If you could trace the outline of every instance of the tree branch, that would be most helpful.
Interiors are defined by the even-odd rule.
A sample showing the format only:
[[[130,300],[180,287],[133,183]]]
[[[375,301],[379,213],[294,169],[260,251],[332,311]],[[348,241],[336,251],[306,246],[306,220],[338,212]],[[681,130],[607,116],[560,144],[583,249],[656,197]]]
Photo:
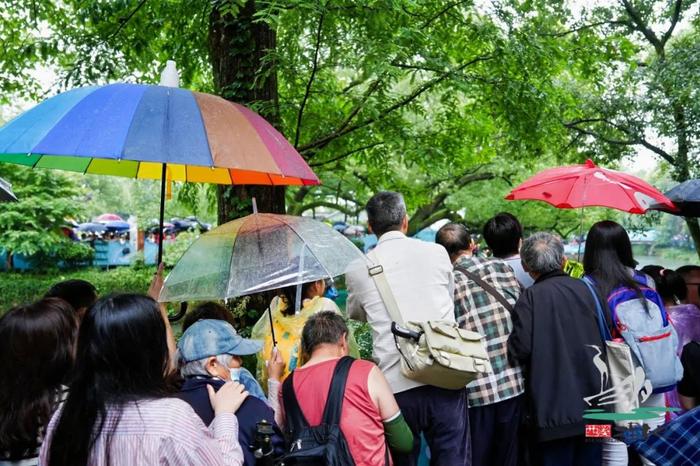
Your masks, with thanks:
[[[341,160],[350,156],[356,153],[364,151],[380,145],[384,144],[384,141],[379,141],[357,148],[353,149],[338,156],[331,159],[319,162],[310,163],[309,165],[312,167],[316,167],[326,165]]]
[[[119,18],[119,24],[118,28],[107,37],[103,42],[107,42],[117,36],[126,25],[136,14],[145,4],[147,0],[141,0],[135,8],[125,17]]]
[[[318,26],[316,34],[315,48],[311,72],[299,110],[298,109],[296,128],[295,132],[294,147],[298,146],[299,141],[303,115],[304,110],[311,91],[312,84],[318,69],[318,60],[321,42],[323,22],[325,15],[325,11],[322,11],[320,15]]]
[[[349,216],[357,216],[365,207],[361,205],[357,205],[353,208],[347,207],[336,203],[323,200],[315,200],[317,201],[312,201],[297,208],[295,211],[300,214],[306,211],[319,207],[325,207],[337,210]]]
[[[353,109],[343,121],[340,125],[338,129],[339,131],[345,129],[351,122],[354,118],[362,109],[367,102],[369,98],[378,88],[382,81],[382,79],[378,78],[371,83],[364,92],[362,97],[360,101]]]
[[[407,105],[415,100],[424,93],[443,81],[454,73],[462,70],[467,67],[476,63],[493,59],[494,55],[486,55],[477,57],[461,65],[454,69],[446,71],[439,76],[419,86],[411,93],[378,113],[378,115],[361,122],[354,125],[348,125],[349,121],[359,112],[360,106],[357,107],[338,129],[322,137],[297,149],[302,153],[311,149],[324,147],[334,140],[346,135],[357,130],[382,120],[395,111]]]
[[[642,33],[647,40],[655,49],[659,56],[664,56],[664,46],[654,32],[649,28],[638,10],[631,4],[629,0],[622,0],[622,3],[627,13],[635,26],[635,29]]]
[[[673,156],[659,147],[651,143],[641,136],[635,133],[631,130],[620,125],[602,118],[590,118],[577,120],[563,124],[567,128],[576,131],[582,134],[590,136],[612,145],[625,146],[641,145],[657,154],[669,163],[673,165],[675,161]],[[577,125],[586,123],[601,123],[606,124],[626,134],[630,139],[616,139]]]
[[[593,23],[585,24],[565,31],[554,33],[547,33],[543,34],[543,36],[560,38],[572,34],[580,32],[587,29],[592,29],[600,26],[609,25],[621,25],[629,27],[634,27],[629,21],[617,20],[613,20],[611,21],[601,21]]]
[[[674,6],[671,18],[671,23],[667,31],[662,35],[661,42],[662,46],[666,46],[665,45],[672,35],[675,28],[680,18],[680,14],[682,6],[683,0],[676,0]]]
[[[453,8],[460,5],[460,4],[467,3],[466,1],[456,1],[449,4],[435,14],[429,18],[422,24],[421,28],[425,28],[429,26],[436,20]]]
[[[392,61],[390,65],[402,69],[406,69],[420,71],[426,71],[436,73],[440,73],[444,72],[444,69],[435,68],[427,66],[400,63],[396,61]]]

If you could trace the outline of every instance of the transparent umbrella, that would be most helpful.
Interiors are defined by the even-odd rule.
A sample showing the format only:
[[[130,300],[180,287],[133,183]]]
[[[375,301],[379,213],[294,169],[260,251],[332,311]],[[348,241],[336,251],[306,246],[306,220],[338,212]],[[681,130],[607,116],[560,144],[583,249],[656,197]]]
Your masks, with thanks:
[[[203,235],[192,244],[172,270],[166,279],[159,298],[161,302],[224,299],[277,289],[344,274],[350,264],[356,261],[364,263],[365,257],[357,247],[340,233],[329,226],[310,218],[281,215],[256,213],[222,225]]]

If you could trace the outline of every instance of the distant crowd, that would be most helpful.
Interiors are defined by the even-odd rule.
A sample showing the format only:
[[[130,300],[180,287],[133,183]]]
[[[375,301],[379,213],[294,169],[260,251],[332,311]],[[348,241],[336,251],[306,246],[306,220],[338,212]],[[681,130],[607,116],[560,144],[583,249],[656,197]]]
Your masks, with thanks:
[[[573,278],[564,272],[566,261],[562,239],[545,231],[525,236],[517,217],[503,212],[488,220],[480,233],[493,256],[477,255],[471,232],[462,224],[448,223],[439,230],[434,244],[407,237],[408,219],[401,194],[380,191],[366,205],[369,227],[379,240],[365,262],[347,269],[347,317],[368,323],[372,332],[373,362],[361,360],[344,312],[327,296],[327,281],[319,280],[277,291],[247,339],[226,307],[214,302],[201,303],[184,317],[181,337],[176,341],[164,306],[155,301],[162,286],[162,266],[155,275],[148,294],[108,294],[101,297],[86,280],[57,282],[40,300],[8,310],[0,319],[0,466],[139,465],[230,465],[317,464],[378,466],[419,464],[421,457],[439,466],[592,465],[654,464],[647,449],[614,435],[618,423],[599,414],[642,411],[646,434],[680,421],[700,402],[700,266],[688,265],[672,271],[659,266],[637,267],[626,230],[612,220],[594,223],[587,235],[583,259],[584,279]],[[488,357],[488,367],[463,388],[445,388],[439,379],[430,384],[409,376],[410,360],[400,339],[410,337],[415,322],[445,322],[460,330],[475,332]],[[607,424],[613,425],[612,434],[594,438],[590,433]],[[394,304],[407,328],[390,315]],[[425,346],[429,333],[414,335]],[[377,271],[385,277],[387,290],[376,276]]]

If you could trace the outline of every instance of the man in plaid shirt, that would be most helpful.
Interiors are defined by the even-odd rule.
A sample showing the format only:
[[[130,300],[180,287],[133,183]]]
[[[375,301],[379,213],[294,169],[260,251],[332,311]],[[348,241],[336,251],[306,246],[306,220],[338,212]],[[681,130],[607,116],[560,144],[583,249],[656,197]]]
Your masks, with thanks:
[[[454,266],[455,293],[454,298],[456,319],[460,327],[483,334],[493,371],[478,378],[467,386],[472,450],[472,465],[477,466],[518,465],[518,433],[524,384],[521,367],[510,365],[507,356],[507,341],[512,328],[510,310],[495,296],[465,274],[464,269],[490,285],[506,301],[511,309],[520,295],[520,286],[512,268],[500,260],[480,258],[472,256],[473,244],[468,230],[461,224],[447,224],[438,231],[436,241],[447,249]]]

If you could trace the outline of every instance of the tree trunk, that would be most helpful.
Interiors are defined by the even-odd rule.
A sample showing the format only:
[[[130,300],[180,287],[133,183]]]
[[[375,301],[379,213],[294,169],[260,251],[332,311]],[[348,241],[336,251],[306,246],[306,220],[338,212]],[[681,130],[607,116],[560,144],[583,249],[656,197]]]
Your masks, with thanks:
[[[279,130],[280,121],[276,70],[272,61],[263,61],[269,52],[276,48],[276,32],[263,22],[255,22],[256,5],[254,0],[248,0],[236,14],[221,11],[221,6],[231,6],[229,1],[216,1],[210,15],[209,34],[209,50],[216,92],[226,99],[247,105],[256,104],[256,110]],[[285,213],[285,188],[268,186],[239,186],[217,186],[218,224],[252,213],[251,200],[255,196],[259,212]]]

